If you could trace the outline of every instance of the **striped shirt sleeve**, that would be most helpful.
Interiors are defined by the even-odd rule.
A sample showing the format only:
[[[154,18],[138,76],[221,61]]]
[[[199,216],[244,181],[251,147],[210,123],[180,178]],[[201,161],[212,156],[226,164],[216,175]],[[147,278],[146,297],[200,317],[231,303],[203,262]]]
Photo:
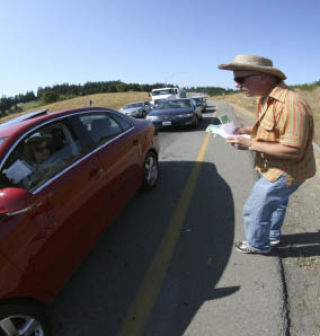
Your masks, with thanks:
[[[282,144],[295,146],[304,148],[312,131],[312,124],[311,126],[312,118],[309,117],[311,112],[309,106],[303,102],[299,100],[297,100],[294,94],[290,93],[286,97],[282,112],[280,115],[278,124],[279,130],[279,142]]]

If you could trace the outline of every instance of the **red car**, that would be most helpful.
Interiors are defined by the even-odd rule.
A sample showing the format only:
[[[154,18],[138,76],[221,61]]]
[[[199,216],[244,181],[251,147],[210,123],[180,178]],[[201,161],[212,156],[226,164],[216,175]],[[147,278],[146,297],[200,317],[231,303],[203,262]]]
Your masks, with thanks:
[[[92,107],[49,113],[44,110],[24,115],[0,125],[0,331],[0,335],[49,335],[49,329],[41,306],[52,301],[57,293],[108,225],[140,187],[150,189],[156,185],[159,175],[158,158],[159,146],[157,134],[151,122],[144,120],[138,120],[109,109]]]

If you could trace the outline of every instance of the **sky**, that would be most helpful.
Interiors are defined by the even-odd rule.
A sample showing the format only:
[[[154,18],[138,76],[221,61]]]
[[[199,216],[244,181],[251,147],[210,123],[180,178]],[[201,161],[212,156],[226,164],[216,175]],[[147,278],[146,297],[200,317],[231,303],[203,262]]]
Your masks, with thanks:
[[[236,54],[249,54],[262,56],[272,59],[275,66],[287,75],[286,83],[290,85],[296,84],[311,83],[320,80],[320,0],[159,0],[14,0],[0,0],[0,31],[1,37],[0,66],[0,96],[12,96],[29,91],[36,93],[38,88],[64,83],[75,84],[83,84],[87,82],[120,80],[126,83],[153,84],[158,82],[175,84],[181,87],[202,86],[213,86],[227,88],[234,88],[231,71],[217,70],[218,64],[231,62]]]

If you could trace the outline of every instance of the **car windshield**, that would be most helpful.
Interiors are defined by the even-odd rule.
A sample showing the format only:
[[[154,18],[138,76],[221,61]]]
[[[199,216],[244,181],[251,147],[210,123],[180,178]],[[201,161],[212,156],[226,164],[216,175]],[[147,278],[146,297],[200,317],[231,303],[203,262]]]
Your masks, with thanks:
[[[124,109],[135,108],[143,106],[143,103],[142,102],[139,102],[130,104],[124,106]]]
[[[181,108],[192,107],[192,103],[188,100],[170,100],[162,102],[156,107],[160,109],[175,108]]]
[[[175,93],[173,89],[164,89],[162,90],[153,91],[152,93],[152,96],[164,95],[168,95],[173,94]]]
[[[204,103],[205,102],[205,98],[201,97],[193,97],[195,98],[191,98],[197,101],[198,102]]]

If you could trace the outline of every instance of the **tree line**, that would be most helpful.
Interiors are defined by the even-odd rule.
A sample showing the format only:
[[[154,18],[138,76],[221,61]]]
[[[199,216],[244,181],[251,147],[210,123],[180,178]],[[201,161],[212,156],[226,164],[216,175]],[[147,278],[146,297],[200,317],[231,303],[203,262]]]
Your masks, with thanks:
[[[82,85],[78,84],[79,85],[65,83],[44,87],[39,87],[36,94],[31,90],[24,94],[19,94],[13,97],[2,96],[0,99],[0,114],[4,115],[21,110],[20,105],[26,103],[34,101],[38,101],[39,105],[51,103],[59,100],[68,99],[78,96],[83,96],[93,94],[104,93],[121,92],[134,91],[149,92],[153,89],[163,87],[174,87],[178,85],[163,83],[147,84],[129,83],[125,83],[119,80],[117,81],[110,81],[88,82]],[[233,92],[233,90],[224,89],[219,87],[185,87],[186,91],[204,93],[211,96],[225,94]]]
[[[211,96],[215,96],[220,95],[233,93],[239,91],[237,90],[230,89],[226,89],[219,87],[187,87],[186,90],[190,92],[204,93],[206,95]]]

